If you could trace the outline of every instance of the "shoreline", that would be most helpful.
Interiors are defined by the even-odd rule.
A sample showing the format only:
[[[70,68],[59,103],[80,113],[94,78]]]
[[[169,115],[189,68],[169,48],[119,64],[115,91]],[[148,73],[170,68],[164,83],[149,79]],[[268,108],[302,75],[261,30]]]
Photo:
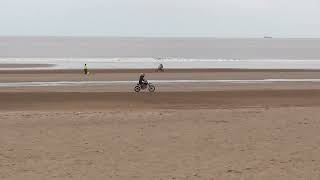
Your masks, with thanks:
[[[246,59],[242,60],[238,59],[169,59],[143,58],[132,58],[124,59],[126,58],[102,59],[82,59],[72,58],[68,59],[0,59],[0,70],[10,71],[11,70],[23,70],[28,71],[32,70],[45,71],[67,71],[71,70],[75,71],[83,69],[84,64],[88,65],[89,70],[102,71],[133,71],[142,70],[151,71],[156,69],[161,64],[163,64],[165,70],[174,71],[206,71],[229,70],[227,69],[236,70],[288,70],[286,71],[295,70],[320,70],[320,61],[312,60],[295,60],[289,59],[285,60],[275,59],[260,59],[250,60]]]

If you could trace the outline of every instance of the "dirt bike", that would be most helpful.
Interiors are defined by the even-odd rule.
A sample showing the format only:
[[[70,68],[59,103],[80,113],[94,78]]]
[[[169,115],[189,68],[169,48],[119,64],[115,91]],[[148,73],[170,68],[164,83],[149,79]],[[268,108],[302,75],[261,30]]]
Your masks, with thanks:
[[[134,91],[136,92],[140,92],[141,90],[145,90],[147,87],[149,92],[154,92],[155,90],[155,86],[153,84],[146,81],[144,84],[140,85],[139,83],[134,87]]]

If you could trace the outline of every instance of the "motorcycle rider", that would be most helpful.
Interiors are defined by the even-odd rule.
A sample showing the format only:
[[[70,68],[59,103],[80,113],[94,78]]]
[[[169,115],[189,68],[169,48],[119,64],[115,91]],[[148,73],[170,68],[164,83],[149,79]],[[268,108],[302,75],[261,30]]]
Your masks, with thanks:
[[[164,68],[163,64],[159,64],[157,71],[157,72],[161,71],[159,72],[164,72]]]
[[[142,87],[143,86],[148,84],[144,77],[145,77],[145,74],[143,73],[142,72],[139,78],[139,83]]]

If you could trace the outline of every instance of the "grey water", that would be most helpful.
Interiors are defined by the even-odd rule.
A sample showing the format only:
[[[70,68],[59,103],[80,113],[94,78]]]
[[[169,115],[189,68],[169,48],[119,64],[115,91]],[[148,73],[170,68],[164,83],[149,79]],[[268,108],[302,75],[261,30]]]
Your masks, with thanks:
[[[289,39],[267,38],[257,38],[253,39],[245,38],[234,39],[208,38],[141,38],[137,37],[133,38],[101,37],[0,37],[0,58],[123,58],[143,58],[147,57],[154,58],[180,58],[203,59],[243,59],[248,60],[252,59],[256,60],[263,59],[274,59],[279,60],[283,59],[290,60],[320,60],[320,39]]]

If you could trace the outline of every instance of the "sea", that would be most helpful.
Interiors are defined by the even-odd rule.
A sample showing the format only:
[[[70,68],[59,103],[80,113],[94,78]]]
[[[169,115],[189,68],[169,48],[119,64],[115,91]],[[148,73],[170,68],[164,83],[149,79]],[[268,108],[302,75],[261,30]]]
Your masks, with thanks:
[[[164,68],[185,69],[229,68],[234,69],[320,69],[320,39],[306,39],[300,38],[298,39],[266,38],[159,38],[127,37],[0,37],[0,70],[33,69],[81,69],[85,63],[91,69],[150,69],[158,67],[159,64],[163,64]]]

